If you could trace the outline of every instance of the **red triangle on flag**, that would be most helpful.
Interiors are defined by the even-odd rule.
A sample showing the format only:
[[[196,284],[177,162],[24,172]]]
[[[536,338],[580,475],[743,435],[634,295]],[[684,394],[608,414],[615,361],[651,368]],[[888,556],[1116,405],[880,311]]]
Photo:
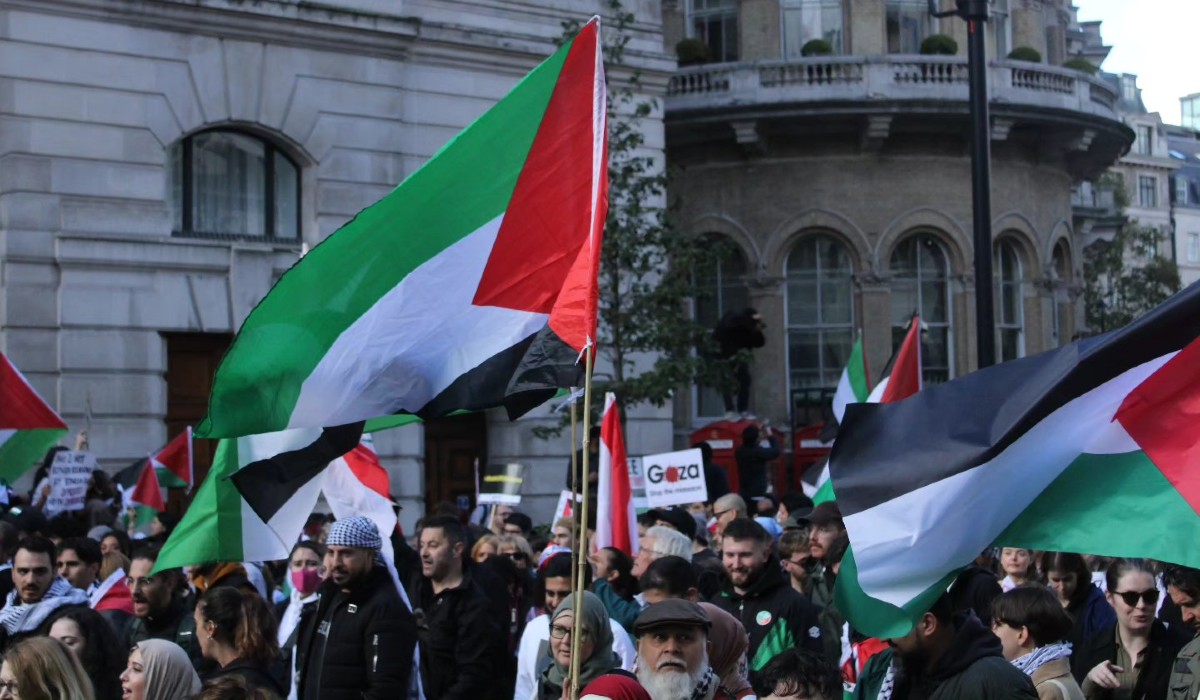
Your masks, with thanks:
[[[922,387],[921,333],[921,325],[919,317],[914,314],[908,331],[891,367],[887,385],[880,400],[881,404],[903,400],[919,392]]]
[[[0,353],[0,430],[67,429],[67,425],[42,399],[19,371],[4,355]]]
[[[1200,414],[1200,339],[1195,339],[1126,396],[1114,417],[1189,504],[1200,514],[1200,440],[1197,436],[1196,421]]]
[[[390,479],[386,469],[381,464],[376,453],[365,445],[361,443],[343,456],[347,465],[358,480],[370,490],[391,501],[390,486]]]
[[[193,460],[192,431],[191,427],[187,427],[174,438],[161,450],[151,457],[156,467],[160,467],[166,470],[186,484],[189,489],[193,486],[194,481],[193,472]]]
[[[162,497],[162,493],[156,471],[151,461],[147,460],[130,497],[130,501],[153,509],[160,512],[165,511],[166,507]]]

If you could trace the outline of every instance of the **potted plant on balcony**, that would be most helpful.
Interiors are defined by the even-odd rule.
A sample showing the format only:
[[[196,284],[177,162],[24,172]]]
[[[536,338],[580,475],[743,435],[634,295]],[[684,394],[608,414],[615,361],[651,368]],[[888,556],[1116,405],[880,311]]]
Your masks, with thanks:
[[[834,51],[832,44],[828,40],[818,38],[810,40],[803,45],[800,52],[802,57],[819,56],[826,56],[833,55]]]
[[[1042,62],[1042,55],[1035,49],[1031,47],[1023,46],[1014,49],[1008,54],[1007,58],[1011,60],[1038,63]]]
[[[1098,71],[1098,67],[1086,59],[1079,57],[1067,60],[1063,65],[1063,67],[1083,72],[1094,76]]]
[[[953,38],[945,34],[934,34],[927,37],[921,42],[920,49],[920,54],[925,55],[956,55],[958,52],[958,44]]]
[[[711,53],[708,45],[704,41],[694,38],[685,38],[677,43],[675,48],[679,67],[704,64],[711,61]]]

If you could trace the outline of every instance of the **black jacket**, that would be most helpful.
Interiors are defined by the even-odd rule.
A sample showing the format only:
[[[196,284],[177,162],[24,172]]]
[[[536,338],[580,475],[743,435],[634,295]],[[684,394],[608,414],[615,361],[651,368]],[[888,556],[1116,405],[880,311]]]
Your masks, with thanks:
[[[747,502],[748,507],[754,512],[755,506],[749,500],[766,494],[769,477],[769,462],[778,458],[781,454],[781,447],[778,439],[772,435],[768,435],[768,447],[757,444],[739,446],[735,452],[735,460],[739,469],[740,493]]]
[[[273,697],[281,699],[287,697],[287,691],[282,685],[279,679],[271,671],[249,661],[238,659],[223,667],[219,667],[204,680],[207,681],[226,676],[236,676],[242,678],[251,690],[263,689],[269,692]]]
[[[1152,624],[1149,644],[1146,650],[1142,668],[1131,696],[1132,700],[1163,700],[1167,695],[1172,667],[1181,647],[1176,639],[1169,635],[1164,625],[1156,619]],[[1075,655],[1077,662],[1072,664],[1073,674],[1081,685],[1089,671],[1103,661],[1116,661],[1116,625],[1112,624],[1102,629],[1085,642]]]
[[[392,700],[407,697],[417,636],[414,617],[401,598],[390,575],[384,567],[377,566],[365,579],[348,592],[343,591],[330,579],[323,584],[315,613],[302,620],[297,647],[298,698],[326,700]]]
[[[125,648],[127,649],[142,641],[149,639],[160,639],[173,642],[186,650],[195,667],[204,666],[199,642],[195,634],[195,624],[192,607],[186,600],[176,598],[166,612],[153,618],[135,618],[128,627]]]
[[[743,349],[754,349],[763,347],[765,343],[762,324],[753,318],[754,312],[753,308],[727,312],[720,320],[714,331],[714,338],[718,346],[719,358],[731,358]]]
[[[989,629],[985,628],[971,611],[963,611],[954,616],[955,636],[952,644],[930,671],[919,676],[909,676],[902,671],[898,673],[892,698],[898,700],[1034,700],[1039,697],[1030,678],[1003,658],[1001,642]]]
[[[507,653],[503,645],[507,637],[501,630],[498,611],[491,609],[491,600],[475,581],[469,571],[465,571],[461,585],[434,594],[431,582],[423,576],[416,576],[408,588],[417,619],[420,647],[421,677],[426,698],[442,700],[478,700],[497,697],[499,685],[494,677],[497,655]]]
[[[788,648],[799,647],[824,655],[821,625],[819,618],[820,609],[789,585],[785,578],[778,558],[772,554],[756,578],[751,582],[744,595],[735,594],[731,582],[712,602],[739,619],[750,637],[747,657],[751,671],[758,671],[772,658]],[[837,663],[838,659],[827,659],[832,663]]]

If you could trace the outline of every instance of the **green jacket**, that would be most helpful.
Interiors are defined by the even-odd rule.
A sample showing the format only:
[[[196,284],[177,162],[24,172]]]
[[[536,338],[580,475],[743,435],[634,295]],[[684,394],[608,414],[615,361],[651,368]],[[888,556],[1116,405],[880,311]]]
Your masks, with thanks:
[[[1197,636],[1182,649],[1175,659],[1169,681],[1167,700],[1196,700],[1200,695],[1200,636]]]

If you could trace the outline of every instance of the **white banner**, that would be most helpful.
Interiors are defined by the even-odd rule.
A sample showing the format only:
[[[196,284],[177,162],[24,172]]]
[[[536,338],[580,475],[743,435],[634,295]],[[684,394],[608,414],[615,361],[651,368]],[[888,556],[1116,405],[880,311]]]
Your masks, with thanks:
[[[644,478],[647,505],[651,508],[665,507],[707,501],[707,489],[703,471],[701,451],[697,448],[686,450],[641,457],[642,470]]]
[[[84,506],[88,485],[97,464],[95,456],[89,452],[71,451],[61,451],[56,454],[48,476],[50,491],[44,507],[45,514],[48,518],[63,512],[81,510]]]

